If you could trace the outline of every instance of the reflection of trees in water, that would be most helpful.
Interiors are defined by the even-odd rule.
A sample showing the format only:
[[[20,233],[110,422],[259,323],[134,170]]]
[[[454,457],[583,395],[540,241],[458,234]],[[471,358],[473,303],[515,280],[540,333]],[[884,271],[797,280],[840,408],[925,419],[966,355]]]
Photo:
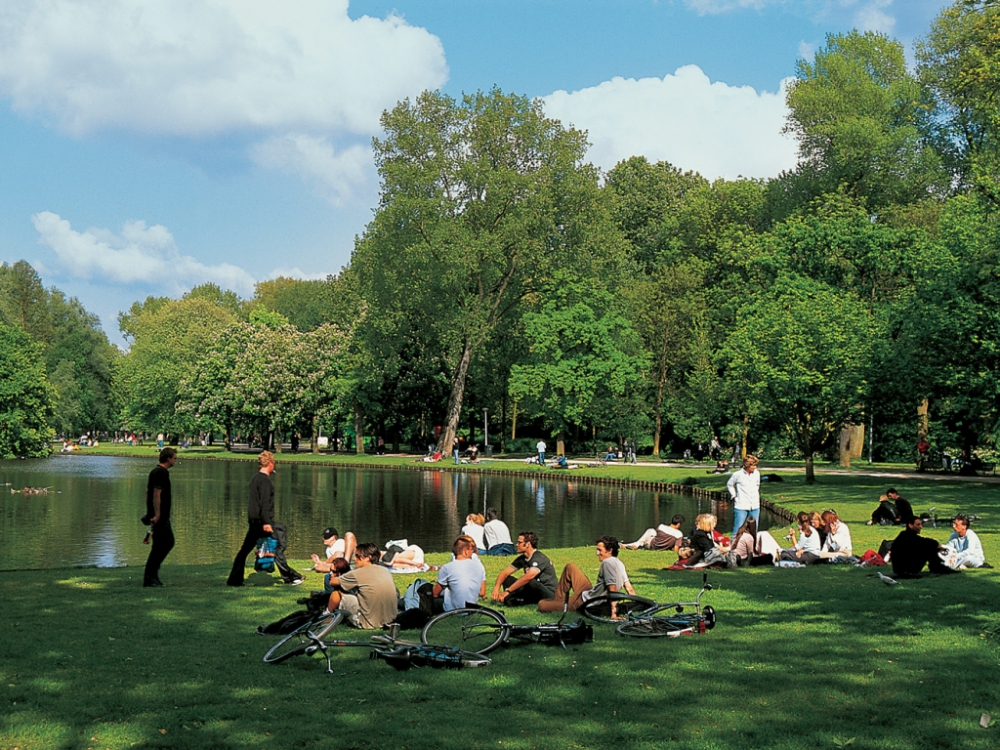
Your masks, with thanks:
[[[731,518],[730,504],[664,493],[582,483],[458,472],[387,471],[281,464],[275,478],[277,518],[288,527],[289,557],[300,560],[322,551],[321,530],[328,526],[357,533],[359,540],[383,544],[389,539],[406,537],[431,552],[449,550],[467,515],[494,506],[514,534],[528,529],[540,534],[542,547],[590,546],[599,535],[608,534],[634,540],[647,528],[668,522],[678,512],[684,515],[686,531],[700,512],[716,512],[723,530]],[[145,529],[137,520],[144,512],[146,478],[156,462],[153,454],[143,459],[78,456],[0,463],[1,478],[18,486],[55,486],[62,494],[28,496],[0,493],[0,519],[6,542],[0,549],[0,569],[62,567],[69,565],[122,564],[142,566],[150,548],[141,544]],[[184,456],[171,472],[174,497],[173,526],[178,542],[166,565],[229,562],[246,532],[247,487],[257,468],[256,462],[185,461]]]

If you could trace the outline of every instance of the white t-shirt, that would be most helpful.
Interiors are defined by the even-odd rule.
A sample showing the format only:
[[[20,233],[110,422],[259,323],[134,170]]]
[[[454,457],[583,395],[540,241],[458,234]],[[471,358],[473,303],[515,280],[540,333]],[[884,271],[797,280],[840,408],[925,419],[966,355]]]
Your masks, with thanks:
[[[326,547],[326,556],[328,560],[335,555],[339,553],[339,556],[343,556],[346,552],[346,544],[344,539],[339,538],[331,545]]]
[[[850,553],[852,549],[852,541],[849,529],[843,522],[839,522],[836,533],[828,533],[822,548],[822,552],[839,552]]]
[[[486,547],[484,548],[489,549],[499,544],[508,544],[512,543],[511,537],[509,529],[505,523],[497,518],[486,523],[484,527],[484,534]]]
[[[484,527],[476,523],[470,522],[462,527],[462,534],[469,536],[474,540],[477,546],[477,550],[482,549],[486,549],[484,541],[484,537],[485,531]]]
[[[756,470],[748,474],[745,469],[740,469],[731,476],[727,483],[727,487],[734,502],[734,509],[750,511],[760,508],[760,471]]]
[[[438,573],[437,583],[444,589],[444,610],[448,611],[466,606],[466,604],[478,602],[479,596],[486,574],[483,564],[477,559],[465,559],[463,560],[454,560],[442,566]]]
[[[682,538],[683,534],[680,530],[666,524],[660,524],[657,528],[657,530],[663,533],[667,534],[676,538]]]
[[[539,441],[536,445],[536,449],[538,453],[542,453],[546,452],[547,447],[545,441]]]
[[[819,536],[819,532],[814,529],[809,536],[800,531],[798,535],[794,549],[819,555],[821,551]]]

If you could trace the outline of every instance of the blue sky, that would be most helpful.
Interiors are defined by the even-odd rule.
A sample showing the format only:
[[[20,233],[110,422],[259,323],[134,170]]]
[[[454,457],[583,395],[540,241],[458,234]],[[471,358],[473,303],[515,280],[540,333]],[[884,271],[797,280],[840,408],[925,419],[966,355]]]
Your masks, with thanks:
[[[785,113],[781,82],[794,74],[797,60],[823,45],[826,34],[858,29],[882,31],[911,47],[945,5],[943,0],[621,0],[615,1],[487,0],[282,0],[6,0],[0,8],[0,255],[0,261],[28,260],[47,284],[64,290],[100,316],[108,336],[120,343],[116,314],[149,294],[174,296],[209,280],[249,298],[255,282],[281,275],[316,279],[347,265],[355,236],[363,231],[377,200],[377,179],[369,152],[380,112],[404,97],[435,87],[453,95],[498,86],[504,91],[543,98],[548,114],[588,131],[592,145],[589,158],[605,170],[634,153],[699,171],[707,177],[770,176],[794,165],[795,145],[779,133]]]

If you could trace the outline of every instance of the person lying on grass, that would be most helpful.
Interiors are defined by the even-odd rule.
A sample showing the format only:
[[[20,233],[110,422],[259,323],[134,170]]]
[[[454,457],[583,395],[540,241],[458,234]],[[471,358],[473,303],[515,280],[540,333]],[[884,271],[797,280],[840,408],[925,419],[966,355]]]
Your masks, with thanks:
[[[647,529],[639,539],[632,543],[621,544],[621,548],[632,549],[648,549],[660,551],[672,550],[680,546],[683,535],[680,529],[686,519],[680,514],[675,514],[669,525],[661,524],[655,529]]]
[[[591,599],[624,590],[631,595],[635,595],[635,591],[629,579],[624,564],[618,559],[619,543],[615,536],[602,536],[596,543],[596,554],[601,563],[596,584],[592,584],[588,577],[573,563],[566,564],[557,585],[554,598],[539,600],[538,607],[539,612],[562,612],[565,608],[575,612]],[[615,618],[615,606],[612,602],[612,617]]]

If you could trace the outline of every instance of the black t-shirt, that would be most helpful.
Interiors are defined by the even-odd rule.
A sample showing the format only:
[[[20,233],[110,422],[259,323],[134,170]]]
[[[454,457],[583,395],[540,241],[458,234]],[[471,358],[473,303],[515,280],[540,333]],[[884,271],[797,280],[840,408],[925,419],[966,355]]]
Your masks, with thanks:
[[[171,506],[171,484],[168,470],[158,464],[150,473],[148,479],[146,501],[147,514],[151,519],[155,514],[153,499],[154,489],[160,489],[160,523],[169,521]]]
[[[250,524],[271,525],[274,517],[274,487],[268,475],[262,472],[258,471],[251,480],[249,484],[248,515],[248,520]]]
[[[535,550],[529,561],[523,554],[518,556],[511,564],[513,568],[526,570],[529,569],[537,569],[538,573],[533,580],[554,594],[558,584],[558,580],[552,563],[549,558],[539,551]]]

